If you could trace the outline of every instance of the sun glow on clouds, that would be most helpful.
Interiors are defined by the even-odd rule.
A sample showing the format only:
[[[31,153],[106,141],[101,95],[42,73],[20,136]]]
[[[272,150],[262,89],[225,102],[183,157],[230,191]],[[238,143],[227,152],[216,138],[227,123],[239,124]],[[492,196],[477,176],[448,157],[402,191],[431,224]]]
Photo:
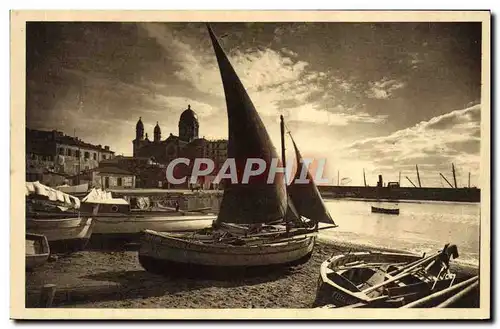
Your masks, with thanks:
[[[387,99],[391,97],[395,91],[404,87],[405,83],[398,81],[394,79],[390,79],[385,76],[382,80],[369,83],[370,87],[366,92],[367,96],[371,98],[382,99]]]
[[[394,170],[413,173],[416,165],[425,173],[427,186],[441,186],[439,172],[448,173],[451,167],[451,163],[455,164],[458,172],[462,172],[462,181],[458,183],[463,187],[466,177],[466,172],[470,170],[473,182],[478,182],[480,157],[479,153],[480,143],[480,104],[468,108],[451,112],[420,123],[412,127],[397,131],[387,136],[367,139],[355,142],[344,148],[342,153],[346,155],[346,160],[352,159],[373,163],[372,174],[383,173],[394,176]]]
[[[325,72],[309,70],[309,64],[296,59],[297,54],[285,48],[278,51],[268,48],[263,49],[251,49],[244,51],[239,50],[229,51],[228,56],[260,114],[264,116],[278,116],[283,113],[289,120],[297,120],[305,123],[310,122],[328,126],[335,125],[344,126],[351,122],[379,123],[386,119],[384,115],[372,116],[365,112],[354,112],[340,104],[336,106],[327,106],[321,102],[321,97],[327,92],[324,87],[328,85],[328,80],[333,80],[343,91],[348,91],[350,87],[349,83],[337,78],[328,76]],[[177,40],[167,26],[146,24],[144,27],[152,37],[156,38],[165,51],[172,55],[178,68],[175,72],[175,76],[181,80],[188,82],[199,92],[223,98],[223,91],[220,79],[220,74],[213,54],[199,51],[188,45]],[[387,88],[391,91],[398,86],[391,85]],[[392,83],[388,81],[381,88]]]

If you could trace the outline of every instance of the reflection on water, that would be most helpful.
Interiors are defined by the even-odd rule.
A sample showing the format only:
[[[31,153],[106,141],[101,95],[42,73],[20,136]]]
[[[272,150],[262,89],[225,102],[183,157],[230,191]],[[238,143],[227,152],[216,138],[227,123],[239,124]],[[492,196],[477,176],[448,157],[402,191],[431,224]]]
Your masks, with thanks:
[[[321,231],[321,237],[378,247],[400,249],[419,253],[436,251],[449,242],[458,246],[460,257],[456,261],[478,265],[479,255],[479,238],[480,204],[464,203],[432,202],[402,202],[398,204],[345,200],[325,200],[328,209],[339,227],[329,230]],[[400,207],[400,215],[379,214],[371,212],[371,205],[382,207]]]

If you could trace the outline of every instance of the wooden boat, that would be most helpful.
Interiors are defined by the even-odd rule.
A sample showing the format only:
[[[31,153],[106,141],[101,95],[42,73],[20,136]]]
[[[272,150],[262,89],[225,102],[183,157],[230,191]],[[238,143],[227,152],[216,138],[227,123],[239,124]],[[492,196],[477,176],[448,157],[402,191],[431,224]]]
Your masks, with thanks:
[[[451,257],[458,258],[458,252],[456,246],[446,245],[442,251],[427,257],[401,253],[379,252],[357,252],[335,256],[322,263],[316,298],[314,306],[334,305],[336,307],[370,307],[374,308],[383,307],[400,307],[408,303],[452,286],[455,280],[456,275],[449,270],[449,261]]]
[[[428,308],[433,307],[438,308],[479,307],[479,276],[473,276],[473,277],[453,285],[447,289],[441,290],[405,305],[401,308]]]
[[[45,235],[52,251],[54,253],[61,253],[78,251],[84,249],[88,242],[92,233],[93,219],[88,217],[77,217],[57,219],[47,218],[39,218],[35,219],[31,218],[27,218],[26,225],[27,232]]]
[[[50,255],[50,250],[49,245],[47,239],[44,235],[26,233],[25,260],[25,267],[27,270],[31,270],[44,264],[48,259]]]
[[[129,241],[137,239],[143,230],[150,230],[170,232],[187,232],[201,229],[211,225],[216,218],[214,215],[192,212],[180,211],[176,212],[169,209],[164,209],[157,211],[144,211],[131,209],[129,202],[121,198],[113,198],[109,192],[93,189],[82,201],[82,211],[91,214],[94,221],[93,233],[94,237],[107,239]]]
[[[26,201],[27,205],[26,220],[26,232],[36,234],[44,235],[48,241],[51,252],[70,252],[83,249],[87,243],[91,235],[93,222],[91,217],[85,216],[80,216],[79,210],[80,206],[80,200],[72,196],[57,190],[51,188],[37,182],[26,182]]]
[[[192,215],[188,216],[178,215],[144,214],[139,215],[131,214],[132,215],[112,216],[97,216],[94,218],[95,224],[93,231],[93,235],[110,235],[116,238],[132,239],[139,235],[143,230],[150,230],[164,232],[184,232],[195,231],[210,226],[217,216],[213,215]]]
[[[208,26],[209,33],[220,70],[226,99],[229,129],[228,158],[234,159],[238,172],[242,172],[248,158],[260,157],[267,165],[263,175],[251,177],[247,183],[227,181],[216,221],[212,226],[192,234],[182,234],[163,233],[147,230],[143,232],[139,253],[139,261],[146,270],[157,273],[170,274],[186,273],[206,275],[213,274],[220,276],[237,271],[247,275],[255,269],[280,267],[303,263],[309,259],[313,249],[319,221],[335,224],[318,198],[321,198],[313,181],[301,188],[287,190],[285,181],[280,175],[271,183],[267,182],[271,162],[279,157],[262,122],[249,97],[211,29]],[[307,214],[316,214],[310,209],[312,205],[323,207],[321,216],[305,218]],[[300,169],[303,161],[294,142],[298,163]],[[284,125],[283,120],[281,125],[282,139],[282,150],[284,155]],[[304,198],[300,204],[300,208],[295,209],[294,200]]]
[[[371,206],[371,211],[374,213],[379,213],[388,214],[399,215],[400,211],[399,208],[387,208]]]

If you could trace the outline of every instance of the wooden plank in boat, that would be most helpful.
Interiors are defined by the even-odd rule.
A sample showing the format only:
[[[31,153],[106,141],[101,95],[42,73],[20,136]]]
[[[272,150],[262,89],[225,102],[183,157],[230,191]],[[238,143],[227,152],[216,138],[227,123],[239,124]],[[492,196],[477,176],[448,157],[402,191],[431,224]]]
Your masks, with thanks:
[[[421,283],[418,283],[406,285],[399,287],[394,287],[388,288],[386,289],[387,293],[390,297],[401,296],[402,296],[415,293],[429,293],[430,289],[429,284],[428,284],[424,282],[419,282]]]

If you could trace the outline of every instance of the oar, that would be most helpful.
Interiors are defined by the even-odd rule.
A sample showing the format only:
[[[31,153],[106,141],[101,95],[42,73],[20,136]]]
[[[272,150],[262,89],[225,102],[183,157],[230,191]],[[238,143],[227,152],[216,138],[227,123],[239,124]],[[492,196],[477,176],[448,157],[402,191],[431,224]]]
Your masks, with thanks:
[[[401,308],[412,308],[425,307],[429,303],[437,299],[460,290],[472,284],[478,280],[478,275],[465,281],[463,281],[455,285],[443,290],[441,290],[435,293],[422,298],[405,305]]]
[[[339,227],[337,225],[333,226],[334,225],[330,226],[318,228],[318,232],[320,230],[324,230]]]
[[[469,293],[474,289],[478,287],[480,281],[476,281],[455,295],[449,298],[435,307],[440,308],[444,308],[448,307],[465,296]]]
[[[406,271],[395,276],[388,280],[382,282],[378,284],[368,288],[362,291],[362,293],[366,294],[370,292],[380,288],[390,283],[401,279],[417,271],[417,269],[416,268],[412,268],[407,270]]]
[[[432,260],[441,254],[441,252],[438,252],[434,254],[422,259],[420,259],[411,263],[410,263],[403,267],[393,271],[387,274],[392,275],[397,274],[398,272],[402,273],[406,271],[412,270],[412,269],[421,265],[428,261]]]
[[[419,266],[421,266],[427,262],[431,261],[441,254],[441,251],[435,254],[422,259],[410,264],[401,269],[395,270],[387,275],[392,275],[399,272],[399,275],[394,276],[390,279],[368,288],[362,292],[366,294],[381,287],[386,285],[389,283],[399,280],[404,277],[408,275],[413,273]]]

